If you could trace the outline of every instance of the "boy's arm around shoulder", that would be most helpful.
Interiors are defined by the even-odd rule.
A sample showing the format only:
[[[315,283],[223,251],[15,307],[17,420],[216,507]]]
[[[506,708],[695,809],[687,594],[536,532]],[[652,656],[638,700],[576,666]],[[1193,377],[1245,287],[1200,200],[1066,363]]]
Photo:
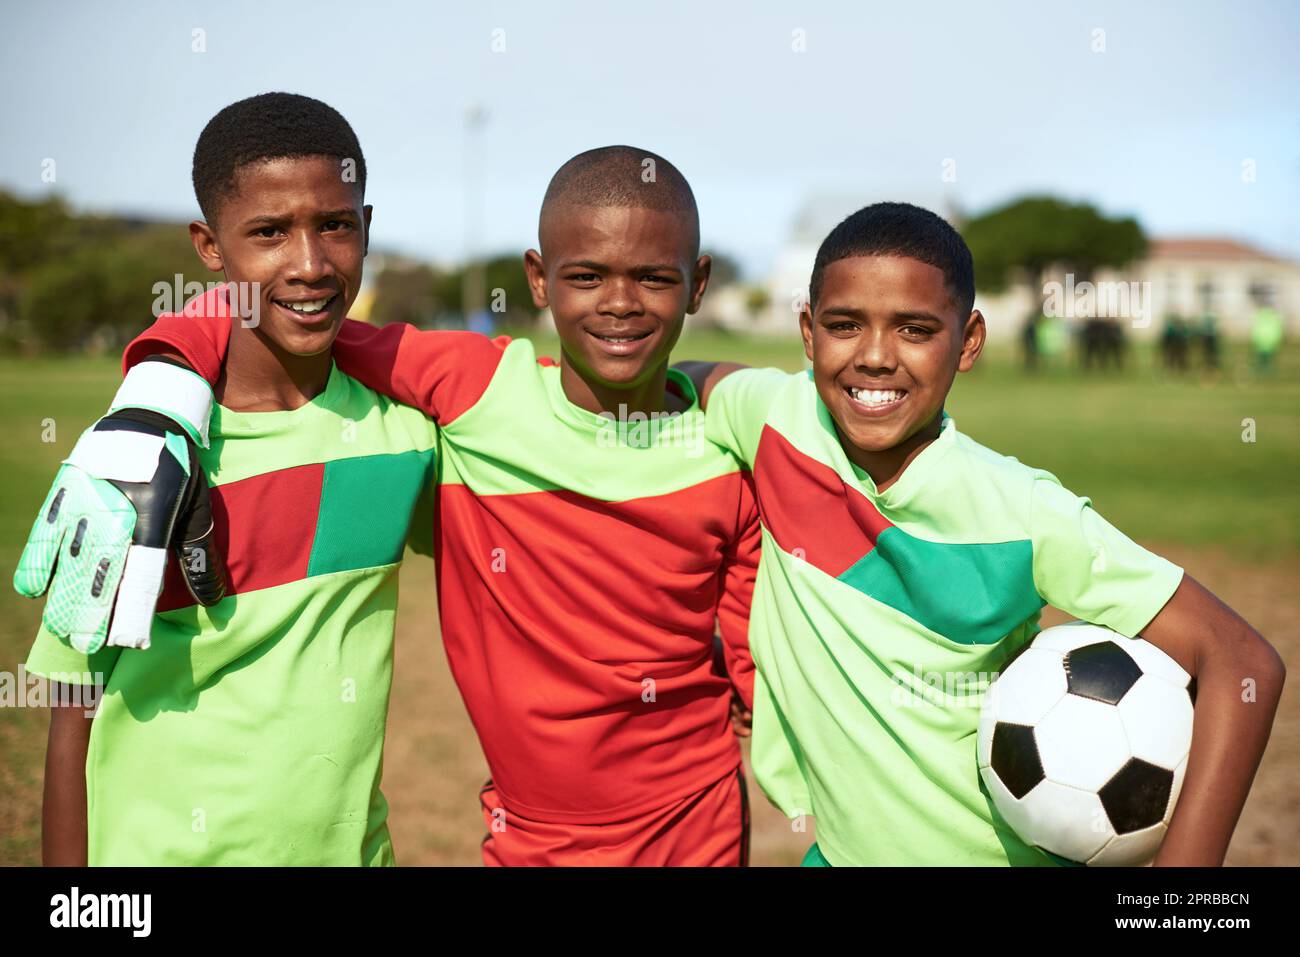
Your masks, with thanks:
[[[709,441],[732,452],[746,469],[753,466],[763,429],[775,402],[795,376],[778,368],[753,368],[734,363],[684,362],[673,367],[690,377],[705,413],[705,436]]]
[[[440,425],[445,427],[478,402],[490,384],[511,340],[504,336],[492,339],[476,332],[453,330],[423,330],[401,322],[378,327],[346,319],[334,345],[334,358],[340,369],[366,386],[425,413]]]
[[[695,360],[689,360],[674,364],[674,368],[686,374],[691,380],[698,396],[701,408],[707,409],[709,399],[715,386],[727,376],[735,372],[749,367],[741,363]]]
[[[418,408],[442,425],[451,421],[477,401],[486,389],[510,339],[504,336],[494,339],[469,331],[423,330],[406,323],[393,323],[380,327],[345,318],[331,350],[339,369],[368,387],[403,404]],[[227,357],[233,322],[240,321],[217,290],[188,303],[181,314],[164,314],[127,346],[123,357],[124,371],[152,356],[178,358],[215,388]]]

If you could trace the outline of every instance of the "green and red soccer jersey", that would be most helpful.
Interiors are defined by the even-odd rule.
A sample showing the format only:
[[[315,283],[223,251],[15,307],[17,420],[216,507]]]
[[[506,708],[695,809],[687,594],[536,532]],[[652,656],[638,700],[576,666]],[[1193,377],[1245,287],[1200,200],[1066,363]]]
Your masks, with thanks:
[[[734,775],[740,753],[728,719],[733,682],[747,702],[753,676],[745,637],[760,534],[750,480],[732,454],[705,440],[704,417],[688,378],[671,371],[669,386],[690,403],[686,412],[661,416],[600,416],[576,407],[563,394],[559,366],[537,357],[530,342],[493,340],[468,332],[424,332],[402,325],[379,329],[348,321],[338,337],[334,353],[341,368],[369,386],[428,413],[441,428],[435,541],[442,632],[450,665],[480,739],[492,774],[494,793],[507,813],[543,824],[601,825],[627,820],[668,806]],[[157,324],[128,350],[128,362],[161,348],[177,351],[211,382],[219,374],[229,324],[177,320]],[[715,620],[722,636],[730,682],[711,663]],[[605,862],[643,862],[644,854]]]
[[[880,493],[869,475],[849,460],[810,374],[753,368],[732,374],[717,385],[710,398],[707,433],[751,465],[763,526],[762,560],[755,592],[750,637],[756,671],[752,761],[761,786],[787,815],[815,814],[818,846],[832,865],[943,865],[1050,864],[1052,859],[1021,841],[994,812],[980,785],[975,739],[984,691],[1013,655],[1035,635],[1044,603],[1131,637],[1147,625],[1174,593],[1182,570],[1133,543],[1050,475],[993,452],[960,433],[951,417],[895,483]]]
[[[211,609],[195,605],[172,558],[147,651],[105,648],[88,658],[43,629],[29,654],[28,670],[67,683],[107,682],[91,731],[87,763],[89,863],[93,865],[380,865],[394,862],[380,780],[392,667],[397,577],[413,507],[430,483],[437,431],[427,417],[379,395],[334,368],[323,393],[297,410],[253,414],[213,409],[210,447],[198,453],[212,488],[217,543],[227,558],[230,582],[227,597]]]

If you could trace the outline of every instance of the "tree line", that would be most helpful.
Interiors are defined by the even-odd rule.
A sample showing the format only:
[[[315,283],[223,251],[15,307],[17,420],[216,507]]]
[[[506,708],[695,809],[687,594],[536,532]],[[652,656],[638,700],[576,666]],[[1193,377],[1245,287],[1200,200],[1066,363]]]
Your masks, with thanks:
[[[0,190],[0,352],[62,352],[109,351],[119,348],[152,320],[159,282],[173,288],[177,274],[187,283],[220,280],[198,265],[183,224],[127,217],[77,214],[58,197],[27,201]],[[1091,205],[1041,196],[1017,199],[957,223],[973,252],[979,289],[994,293],[1014,282],[1026,282],[1037,296],[1046,273],[1053,268],[1072,272],[1080,282],[1102,267],[1120,267],[1143,256],[1147,241],[1135,218],[1108,217]],[[372,275],[373,297],[368,318],[379,325],[402,320],[426,327],[464,324],[462,297],[466,285],[463,267],[440,267],[407,259],[385,256],[384,267]],[[491,257],[481,265],[488,308],[499,325],[523,325],[537,318],[518,253]],[[715,256],[714,287],[739,278],[737,265],[726,256]]]

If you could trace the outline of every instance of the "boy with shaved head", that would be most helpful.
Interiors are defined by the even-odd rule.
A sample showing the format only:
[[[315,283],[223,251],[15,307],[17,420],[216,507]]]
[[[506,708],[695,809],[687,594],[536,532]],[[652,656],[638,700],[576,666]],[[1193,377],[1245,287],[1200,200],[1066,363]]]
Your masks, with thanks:
[[[378,391],[424,411],[440,426],[435,543],[442,631],[450,663],[493,775],[480,796],[488,834],[482,852],[487,864],[742,865],[747,859],[748,812],[737,742],[730,721],[733,692],[749,707],[752,671],[746,640],[759,533],[750,480],[732,455],[704,440],[703,414],[689,378],[668,367],[685,315],[696,312],[709,280],[710,258],[699,254],[698,212],[688,183],[671,163],[645,150],[610,146],[575,156],[554,175],[539,222],[540,247],[523,257],[535,305],[552,311],[563,350],[559,362],[537,358],[529,341],[492,340],[471,332],[423,331],[400,324],[377,329],[347,320],[333,348],[340,369]],[[162,319],[128,348],[127,366],[159,351],[178,355],[209,382],[220,377],[231,329],[228,320]],[[714,621],[720,630],[728,679],[714,669]]]
[[[540,252],[529,250],[524,262],[536,306],[550,306],[563,347],[561,374],[569,399],[594,412],[618,412],[619,404],[641,412],[683,411],[690,403],[685,395],[666,391],[668,356],[681,331],[682,317],[675,304],[684,300],[687,312],[695,313],[709,276],[710,257],[699,257],[699,221],[692,190],[677,169],[661,157],[628,147],[611,147],[578,154],[555,174],[544,198],[539,225]]]

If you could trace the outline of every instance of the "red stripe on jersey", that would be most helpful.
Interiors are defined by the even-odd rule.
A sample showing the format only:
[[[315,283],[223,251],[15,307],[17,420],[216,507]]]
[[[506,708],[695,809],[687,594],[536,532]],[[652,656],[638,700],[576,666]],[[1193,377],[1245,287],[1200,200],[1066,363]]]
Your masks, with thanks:
[[[892,525],[864,495],[847,487],[834,469],[802,453],[774,428],[764,426],[753,468],[763,524],[783,550],[802,558],[833,577],[837,577],[873,550],[880,534]]]
[[[318,463],[279,470],[211,489],[215,544],[225,557],[229,575],[228,596],[294,582],[306,577],[319,514],[324,464]],[[158,611],[167,611],[195,604],[182,579],[175,553],[169,559]]]
[[[670,494],[618,502],[599,501],[566,491],[477,496],[461,484],[439,487],[437,547],[441,620],[449,662],[481,741],[496,786],[508,808],[550,822],[614,821],[668,803],[716,782],[736,766],[739,750],[729,726],[729,682],[712,671],[713,628],[724,576],[720,571],[723,555],[734,545],[750,496],[745,473],[730,473]]]

